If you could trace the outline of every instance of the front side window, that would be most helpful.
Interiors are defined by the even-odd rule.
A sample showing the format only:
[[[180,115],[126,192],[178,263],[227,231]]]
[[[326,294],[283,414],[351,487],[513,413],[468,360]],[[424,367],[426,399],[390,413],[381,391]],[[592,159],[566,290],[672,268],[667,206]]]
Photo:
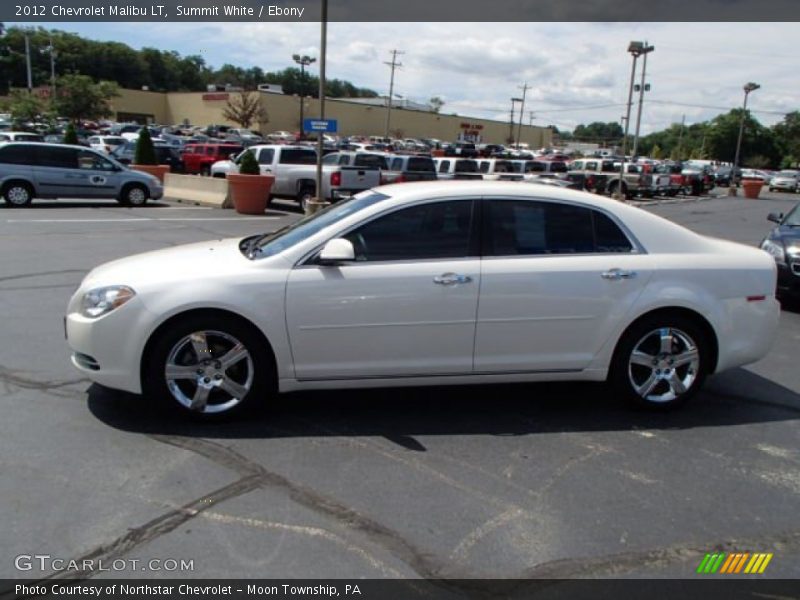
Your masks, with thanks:
[[[110,171],[114,168],[112,163],[95,153],[87,151],[80,151],[78,155],[78,167],[81,169],[106,171]]]
[[[491,256],[527,256],[532,255],[631,252],[634,246],[613,220],[603,213],[588,208],[561,203],[517,200],[489,201],[484,223],[485,254]]]
[[[329,154],[324,156],[322,160],[322,165],[334,165],[339,164],[339,160],[340,156],[336,154]]]
[[[464,257],[469,256],[473,202],[469,200],[450,200],[419,205],[399,210],[378,218],[362,226],[345,236],[354,246],[357,261],[406,261]]]

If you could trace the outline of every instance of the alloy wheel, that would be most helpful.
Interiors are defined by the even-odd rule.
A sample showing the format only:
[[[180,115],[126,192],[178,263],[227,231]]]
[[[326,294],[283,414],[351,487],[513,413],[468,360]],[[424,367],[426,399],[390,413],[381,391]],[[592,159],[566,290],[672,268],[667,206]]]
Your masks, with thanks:
[[[671,402],[685,394],[694,384],[698,376],[700,365],[700,353],[696,342],[685,332],[675,328],[663,327],[647,333],[634,347],[628,361],[628,375],[631,386],[640,397],[649,402],[660,403]]]

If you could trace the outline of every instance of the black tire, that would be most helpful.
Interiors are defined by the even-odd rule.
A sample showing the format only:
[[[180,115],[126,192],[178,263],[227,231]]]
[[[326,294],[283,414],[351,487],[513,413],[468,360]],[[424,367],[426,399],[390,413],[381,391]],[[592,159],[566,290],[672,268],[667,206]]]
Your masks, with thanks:
[[[671,410],[683,405],[694,396],[701,387],[709,370],[711,358],[710,344],[704,330],[694,321],[681,315],[666,313],[660,313],[642,319],[631,325],[618,342],[611,365],[608,380],[623,400],[633,405],[653,410]]]
[[[202,165],[200,169],[200,175],[203,176],[210,176],[211,174],[211,170],[210,165]]]
[[[127,206],[144,206],[147,202],[149,198],[149,192],[145,186],[138,184],[130,184],[123,188],[120,198],[121,203]]]
[[[143,391],[148,400],[154,401],[162,408],[201,420],[224,420],[264,406],[266,397],[275,391],[274,361],[261,336],[248,323],[223,315],[197,314],[188,316],[168,325],[166,329],[160,332],[143,360],[142,379]],[[167,365],[172,365],[174,378],[167,377]],[[226,355],[232,362],[226,367],[224,363]],[[235,351],[242,356],[237,358],[230,351]]]
[[[315,186],[306,184],[300,186],[298,190],[297,197],[297,201],[300,206],[301,210],[305,213],[309,201],[311,201],[315,196]]]
[[[13,208],[17,208],[30,205],[33,199],[34,192],[32,187],[29,183],[22,181],[11,181],[4,186],[2,192],[2,196],[5,202],[6,206]]]

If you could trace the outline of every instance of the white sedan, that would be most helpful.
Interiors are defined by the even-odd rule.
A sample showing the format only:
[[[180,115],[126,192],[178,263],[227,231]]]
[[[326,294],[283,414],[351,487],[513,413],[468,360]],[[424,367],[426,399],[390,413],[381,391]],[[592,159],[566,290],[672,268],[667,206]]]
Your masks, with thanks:
[[[88,274],[68,305],[66,324],[73,365],[98,384],[144,395],[204,417],[217,417],[264,404],[278,392],[304,389],[569,380],[610,381],[621,396],[650,407],[673,407],[692,397],[709,374],[759,360],[769,351],[779,322],[774,259],[760,249],[704,237],[643,210],[587,193],[511,182],[451,181],[392,185],[367,191],[274,233],[188,245],[133,256],[97,267]]]

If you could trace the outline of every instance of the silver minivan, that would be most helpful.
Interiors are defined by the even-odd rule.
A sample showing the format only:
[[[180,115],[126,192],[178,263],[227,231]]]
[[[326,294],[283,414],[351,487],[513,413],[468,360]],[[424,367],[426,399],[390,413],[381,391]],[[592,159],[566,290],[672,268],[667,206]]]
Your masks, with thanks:
[[[159,179],[149,174],[129,169],[112,159],[92,149],[72,145],[16,142],[0,143],[0,193],[7,206],[16,207],[29,205],[33,198],[113,198],[124,204],[135,206],[144,205],[148,199],[160,199],[163,195],[163,187]]]

